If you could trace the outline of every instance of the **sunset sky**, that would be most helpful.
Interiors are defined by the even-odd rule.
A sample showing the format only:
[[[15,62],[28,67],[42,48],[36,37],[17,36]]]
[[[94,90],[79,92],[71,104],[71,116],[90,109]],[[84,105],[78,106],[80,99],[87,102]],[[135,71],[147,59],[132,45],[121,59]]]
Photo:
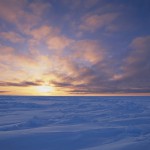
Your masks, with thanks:
[[[0,94],[3,95],[150,95],[150,0],[0,0]]]

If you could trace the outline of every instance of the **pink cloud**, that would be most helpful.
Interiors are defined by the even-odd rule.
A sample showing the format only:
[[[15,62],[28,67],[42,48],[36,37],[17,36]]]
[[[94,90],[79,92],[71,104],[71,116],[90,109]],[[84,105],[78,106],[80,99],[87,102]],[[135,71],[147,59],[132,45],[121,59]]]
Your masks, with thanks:
[[[47,42],[48,48],[52,50],[52,49],[57,50],[62,50],[68,46],[73,42],[73,40],[64,36],[60,36],[62,35],[58,36],[60,35],[56,36],[50,37],[47,39]]]
[[[2,37],[5,39],[14,43],[17,43],[24,42],[24,38],[17,33],[15,32],[1,32],[0,35]]]
[[[53,28],[51,26],[47,26],[45,25],[43,26],[42,26],[38,28],[34,29],[29,32],[30,36],[31,34],[33,38],[37,40],[45,39],[47,36],[53,32]]]
[[[118,14],[116,13],[107,13],[105,14],[99,15],[95,14],[94,16],[94,14],[85,16],[83,19],[83,20],[80,26],[78,27],[82,30],[90,31],[92,32],[98,29],[99,28],[100,28],[104,27],[108,25],[118,17]]]
[[[73,57],[76,58],[77,58],[82,61],[86,61],[90,63],[91,64],[93,64],[99,61],[102,61],[104,56],[104,48],[102,48],[102,47],[97,41],[91,40],[83,40],[75,42],[71,48],[73,53]]]
[[[24,4],[25,6],[25,1],[23,0],[19,1],[15,0],[8,1],[10,0],[1,0],[0,3],[0,17],[4,19],[5,20],[9,21],[10,22],[16,23],[18,20],[20,14],[21,16],[23,12],[22,9]]]
[[[0,50],[1,56],[4,55],[8,54],[12,54],[15,50],[14,48],[7,46],[0,45]]]
[[[146,36],[144,37],[138,37],[134,39],[130,45],[130,47],[135,49],[139,52],[141,52],[141,53],[147,49],[149,49],[150,45],[149,43],[150,41],[150,36]]]
[[[147,61],[149,59],[150,53],[149,48],[150,50],[150,36],[146,36],[144,37],[138,37],[134,39],[131,43],[129,47],[130,47],[131,51],[129,56],[128,56],[126,60],[128,65],[129,63],[132,67],[132,64],[138,64],[136,63]]]
[[[122,74],[115,77],[119,77],[120,79],[124,79],[129,78],[131,80],[137,78],[139,80],[144,79],[142,78],[147,78],[147,74],[148,76],[150,73],[149,69],[150,65],[149,67],[150,49],[150,36],[147,36],[143,37],[138,37],[132,40],[131,44],[129,45],[130,51],[128,55],[123,61],[123,65],[121,66]]]
[[[38,23],[41,19],[43,14],[50,6],[46,3],[42,3],[36,2],[28,3],[28,1],[26,0],[7,0],[1,0],[0,3],[0,18],[9,22],[15,25],[19,29],[23,32],[28,32],[31,28],[32,27]],[[29,10],[31,11],[27,11],[27,9]]]

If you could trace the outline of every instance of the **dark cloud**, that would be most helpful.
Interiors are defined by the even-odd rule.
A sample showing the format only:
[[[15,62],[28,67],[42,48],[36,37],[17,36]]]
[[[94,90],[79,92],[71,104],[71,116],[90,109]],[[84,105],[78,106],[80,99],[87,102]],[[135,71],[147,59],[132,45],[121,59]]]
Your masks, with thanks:
[[[68,92],[72,94],[101,94],[106,93],[104,94],[122,93],[120,94],[129,93],[150,93],[150,59],[149,61],[150,55],[150,37],[138,37],[140,38],[135,38],[131,43],[129,47],[130,48],[130,52],[126,58],[121,62],[117,62],[117,60],[109,60],[109,58],[106,62],[106,58],[102,61],[100,61],[96,63],[89,67],[84,67],[84,69],[78,69],[77,74],[75,77],[69,76],[67,78],[62,76],[61,77],[59,82],[55,81],[53,81],[53,85],[57,87],[61,87],[63,89],[67,89]],[[119,66],[120,67],[115,67],[115,66]]]
[[[69,87],[74,86],[72,84],[65,82],[63,82],[51,81],[51,84],[55,85],[55,87]]]
[[[150,93],[150,86],[145,86],[145,82],[143,85],[139,86],[139,83],[130,83],[130,81],[126,82],[127,81],[116,82],[118,81],[98,81],[96,84],[96,80],[97,80],[95,77],[95,81],[92,81],[88,83],[82,84],[78,84],[74,85],[69,82],[67,84],[67,81],[59,83],[55,82],[53,82],[54,86],[59,87],[63,89],[66,89],[67,92],[71,94],[114,94],[135,93]]]
[[[40,86],[41,84],[41,80],[39,83],[38,81],[36,82],[25,81],[21,82],[5,82],[1,81],[0,84],[0,86],[13,86],[22,87],[35,86]]]
[[[0,91],[0,93],[6,93],[11,91]]]

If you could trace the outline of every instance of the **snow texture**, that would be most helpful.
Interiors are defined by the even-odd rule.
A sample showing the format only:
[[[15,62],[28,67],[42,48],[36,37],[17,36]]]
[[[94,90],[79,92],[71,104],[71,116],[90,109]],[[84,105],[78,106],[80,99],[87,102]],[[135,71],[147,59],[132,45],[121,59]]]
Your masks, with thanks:
[[[32,97],[10,96],[0,96],[0,150],[150,150],[150,97]]]

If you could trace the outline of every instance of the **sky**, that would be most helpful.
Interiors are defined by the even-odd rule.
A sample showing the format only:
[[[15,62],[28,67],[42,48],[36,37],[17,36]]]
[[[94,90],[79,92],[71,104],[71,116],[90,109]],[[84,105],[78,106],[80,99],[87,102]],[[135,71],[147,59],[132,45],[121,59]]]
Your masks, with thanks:
[[[150,95],[150,0],[0,0],[0,95],[78,95],[126,95]]]

